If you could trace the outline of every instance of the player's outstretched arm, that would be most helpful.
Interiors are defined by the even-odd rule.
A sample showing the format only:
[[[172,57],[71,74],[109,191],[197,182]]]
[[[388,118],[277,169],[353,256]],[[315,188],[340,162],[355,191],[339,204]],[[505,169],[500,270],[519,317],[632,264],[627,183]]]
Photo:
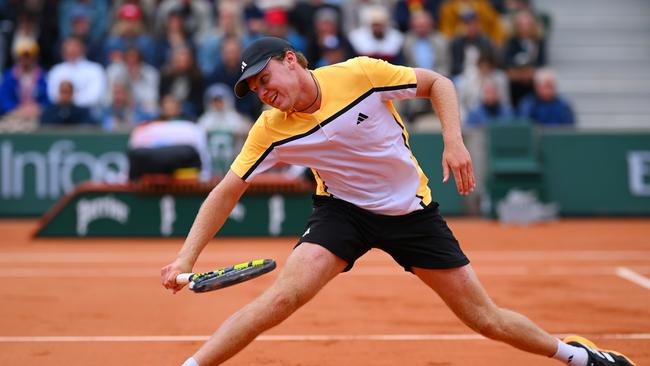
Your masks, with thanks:
[[[195,262],[203,249],[223,225],[234,207],[249,185],[233,172],[229,171],[224,178],[210,193],[201,206],[188,235],[182,247],[174,261],[161,269],[161,281],[164,287],[171,290],[175,293],[184,286],[176,283],[176,276],[181,273],[191,272]]]
[[[447,182],[452,171],[458,192],[462,195],[466,195],[472,192],[475,186],[471,157],[462,139],[459,108],[457,96],[453,83],[446,77],[430,70],[416,68],[417,88],[416,96],[430,99],[441,124],[444,144],[444,149],[442,159],[443,183]]]

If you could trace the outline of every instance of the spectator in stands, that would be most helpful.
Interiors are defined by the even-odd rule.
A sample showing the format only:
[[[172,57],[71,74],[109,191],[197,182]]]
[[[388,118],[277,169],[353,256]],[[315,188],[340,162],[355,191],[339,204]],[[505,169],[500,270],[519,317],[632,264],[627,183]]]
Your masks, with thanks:
[[[244,36],[242,40],[243,45],[247,45],[260,38],[264,36],[266,31],[265,27],[264,14],[253,2],[244,7]]]
[[[451,75],[455,76],[463,72],[464,68],[471,68],[476,67],[480,55],[485,54],[497,55],[497,50],[492,41],[479,29],[478,14],[470,10],[461,15],[464,26],[464,32],[456,36],[451,43]]]
[[[74,103],[76,106],[90,109],[91,113],[99,113],[104,99],[107,88],[106,72],[101,65],[97,63],[89,61],[85,58],[85,48],[83,42],[77,38],[73,37],[68,37],[63,44],[63,55],[64,61],[56,65],[50,70],[47,81],[48,87],[48,96],[50,100],[55,101],[59,100],[60,83],[64,80],[72,81],[74,88]]]
[[[340,30],[339,23],[339,14],[333,9],[328,7],[324,7],[316,11],[314,16],[313,33],[308,44],[308,48],[306,56],[310,63],[318,67],[342,61],[353,56],[353,51],[351,45],[345,36]]]
[[[0,1],[0,3],[5,3],[4,7],[0,6],[0,19],[2,26],[0,30],[0,71],[13,64],[11,60],[3,60],[8,63],[3,63],[2,59],[11,55],[14,44],[18,39],[29,38],[36,40],[39,47],[39,63],[45,70],[49,70],[61,58],[58,58],[59,27],[57,23],[58,4],[54,1]]]
[[[185,120],[188,118],[183,114],[182,107],[182,103],[174,95],[170,94],[166,94],[161,97],[160,106],[159,120]]]
[[[191,39],[198,35],[209,31],[213,24],[214,17],[211,5],[208,0],[162,0],[158,8],[156,16],[156,33],[160,35],[164,35],[168,17],[172,13],[179,15],[184,34]]]
[[[549,14],[543,11],[536,10],[533,4],[533,0],[507,0],[504,4],[503,15],[504,13],[504,20],[503,22],[506,34],[513,35],[515,27],[515,19],[517,14],[522,11],[526,11],[533,15],[534,18],[537,25],[537,28],[541,37],[546,37],[551,27],[551,18]]]
[[[106,57],[104,47],[104,37],[93,37],[91,19],[91,14],[85,6],[76,6],[71,11],[70,17],[71,25],[71,32],[70,36],[80,39],[84,44],[86,51],[86,57],[91,61],[104,64],[106,61]],[[58,50],[62,50],[62,42],[58,42]],[[57,55],[61,58],[62,58],[62,55]]]
[[[375,6],[381,6],[388,10],[392,4],[392,1],[388,0],[350,0],[341,2],[342,22],[343,33],[349,35],[354,30],[363,26],[369,12],[372,12]]]
[[[281,8],[272,8],[265,11],[264,16],[266,31],[266,35],[286,39],[299,51],[305,53],[307,48],[306,39],[292,28],[288,22],[288,16],[287,11]]]
[[[466,20],[467,13],[476,13],[477,29],[484,34],[495,44],[499,46],[503,44],[505,35],[499,15],[494,9],[488,0],[446,0],[440,8],[440,18],[439,23],[441,32],[451,39],[463,33],[463,28],[467,27]]]
[[[23,11],[17,15],[17,17],[15,20],[15,28],[11,37],[12,38],[9,44],[10,47],[15,47],[14,44],[19,41],[24,39],[28,39],[37,40],[40,35],[40,30],[38,24],[37,14],[27,11]]]
[[[62,80],[57,84],[59,89],[54,104],[48,106],[43,112],[41,118],[41,125],[44,126],[96,126],[96,121],[90,112],[89,108],[79,106],[74,103],[75,96],[74,82],[67,80]]]
[[[150,30],[150,35],[153,35],[155,27],[156,16],[159,0],[111,0],[113,17],[112,15],[111,19],[113,19],[112,23],[116,22],[119,15],[119,9],[125,4],[133,4],[139,7],[142,13],[142,21],[145,29]]]
[[[37,124],[39,118],[43,108],[50,104],[47,94],[46,73],[38,64],[38,45],[34,39],[26,38],[15,41],[13,49],[13,56],[16,61],[13,67],[5,71],[0,86],[0,115],[4,115],[3,121],[10,119],[20,123]]]
[[[245,136],[248,132],[251,126],[249,122],[244,119],[234,108],[234,96],[231,89],[227,84],[217,83],[210,86],[205,93],[205,111],[198,120],[198,124],[209,132],[215,131],[229,133],[239,137]]]
[[[129,48],[124,53],[123,60],[110,64],[107,69],[108,81],[111,86],[117,82],[126,82],[129,93],[138,109],[149,115],[156,115],[158,111],[160,78],[159,71],[154,67],[143,62],[140,52],[137,48]],[[108,101],[110,104],[110,97]]]
[[[171,62],[175,50],[181,48],[195,49],[194,43],[190,38],[185,29],[182,16],[179,11],[175,11],[168,12],[163,32],[158,37],[156,43],[157,43],[158,57],[157,63],[152,66],[161,67]]]
[[[397,28],[402,32],[408,32],[412,27],[412,16],[417,13],[424,12],[428,14],[432,18],[435,23],[437,23],[439,19],[439,8],[445,0],[421,0],[417,1],[405,0],[399,0],[395,2],[393,17],[397,25]]]
[[[419,11],[410,14],[410,28],[405,37],[403,48],[404,61],[406,66],[415,67],[433,70],[444,75],[449,75],[450,68],[449,45],[447,39],[435,29],[434,21],[430,13],[423,11]],[[399,102],[400,110],[408,121],[414,121],[418,116],[431,113],[430,101],[423,99],[408,99]]]
[[[133,99],[128,84],[125,80],[112,83],[110,103],[104,109],[101,118],[102,129],[109,131],[128,131],[145,121],[153,119],[155,115],[143,111],[137,103]]]
[[[422,11],[413,13],[410,17],[410,27],[405,37],[403,49],[405,64],[406,66],[422,68],[433,70],[444,75],[449,75],[450,69],[449,44],[446,38],[435,29],[435,22],[432,16],[428,12]]]
[[[44,20],[52,15],[42,13],[47,10],[56,10],[55,6],[51,4],[47,5],[43,4],[41,9],[38,5],[29,6],[28,4],[21,5],[17,4],[20,9],[15,9],[16,15],[14,19],[10,18],[3,22],[3,26],[0,32],[7,33],[7,42],[0,52],[7,52],[5,56],[11,56],[16,43],[23,39],[31,39],[36,41],[39,47],[39,64],[47,70],[57,61],[57,54],[53,49],[56,45],[58,38],[58,33],[56,24],[51,24],[56,20]],[[11,66],[15,60],[8,59],[8,65]]]
[[[137,48],[141,53],[142,57],[147,64],[155,65],[158,59],[156,44],[151,36],[148,35],[145,31],[142,12],[138,6],[134,4],[127,3],[123,5],[118,9],[116,22],[113,27],[105,45],[107,54],[112,50],[116,49],[123,51],[129,48]]]
[[[481,83],[480,97],[480,101],[476,107],[470,110],[465,121],[466,125],[474,127],[486,125],[497,120],[508,120],[513,118],[514,114],[512,108],[507,104],[503,102],[503,98],[501,97],[499,88],[492,78],[487,78]]]
[[[60,0],[58,9],[59,13],[58,26],[59,24],[59,32],[61,39],[66,39],[72,36],[73,15],[83,12],[89,14],[90,20],[90,39],[94,42],[103,40],[108,30],[110,18],[109,15],[109,3],[104,0]]]
[[[388,11],[385,6],[375,5],[368,10],[362,26],[352,31],[349,36],[349,40],[357,54],[381,59],[398,64],[402,62],[401,57],[401,51],[403,44],[404,38],[403,34],[391,25]]]
[[[209,133],[210,150],[212,161],[213,173],[224,176],[234,159],[236,152],[242,147],[251,125],[250,121],[245,119],[242,115],[237,112],[234,107],[234,96],[231,88],[224,84],[217,83],[212,85],[206,90],[205,97],[205,112],[199,119],[197,123]]]
[[[334,64],[346,61],[348,59],[354,56],[353,51],[351,51],[350,47],[346,46],[345,38],[333,37],[335,38],[330,38],[328,42],[322,46],[320,59],[316,62],[315,67],[320,67]]]
[[[519,113],[521,117],[529,118],[539,124],[546,125],[570,125],[575,123],[575,117],[570,103],[557,93],[556,78],[555,72],[546,68],[541,68],[536,71],[534,79],[535,89],[535,93],[524,98],[521,102],[519,109]]]
[[[296,31],[308,39],[313,38],[315,30],[315,24],[317,21],[317,13],[322,10],[334,11],[336,19],[341,19],[341,10],[339,6],[336,2],[319,0],[308,0],[306,1],[298,1],[291,7],[288,13],[289,18],[289,22]]]
[[[161,73],[160,94],[172,94],[182,103],[182,113],[192,119],[198,117],[202,112],[203,108],[202,104],[204,89],[204,81],[200,71],[194,61],[194,57],[190,48],[178,48],[174,50],[170,63],[164,67]]]
[[[546,65],[546,53],[545,40],[540,34],[539,28],[532,14],[526,10],[522,10],[515,15],[514,22],[514,34],[508,41],[505,48],[505,62],[510,83],[511,97],[514,106],[517,107],[521,98],[529,94],[533,91],[533,78],[536,69]]]
[[[493,83],[498,90],[498,94],[501,105],[511,106],[509,95],[509,89],[507,76],[504,71],[497,68],[492,54],[488,53],[479,55],[479,60],[476,66],[467,66],[462,73],[453,79],[457,89],[461,114],[461,118],[465,119],[468,111],[476,109],[480,103],[480,94],[483,82],[488,79]]]
[[[239,39],[232,37],[226,37],[222,43],[221,52],[222,62],[210,79],[212,83],[224,83],[233,89],[241,73],[241,59],[242,45]],[[257,97],[250,93],[242,98],[237,98],[235,102],[235,107],[239,113],[254,121],[260,114],[263,106]]]
[[[241,7],[238,3],[232,2],[220,2],[218,6],[218,12],[217,26],[208,32],[203,34],[198,37],[197,46],[197,63],[202,73],[206,77],[211,76],[221,61],[220,52],[221,43],[224,37],[234,37],[242,39],[244,34],[243,15]]]

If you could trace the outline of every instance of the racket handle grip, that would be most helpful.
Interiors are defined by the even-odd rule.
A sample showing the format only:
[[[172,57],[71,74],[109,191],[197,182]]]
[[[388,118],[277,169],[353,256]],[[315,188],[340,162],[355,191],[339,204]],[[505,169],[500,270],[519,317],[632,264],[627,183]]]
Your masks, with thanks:
[[[178,275],[177,274],[176,281],[179,284],[185,285],[191,281],[191,277],[195,274],[191,273],[182,273]]]

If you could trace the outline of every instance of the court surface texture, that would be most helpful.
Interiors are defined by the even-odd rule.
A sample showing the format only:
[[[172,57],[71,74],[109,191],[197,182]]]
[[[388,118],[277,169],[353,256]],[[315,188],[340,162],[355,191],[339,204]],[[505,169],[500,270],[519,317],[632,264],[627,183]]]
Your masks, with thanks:
[[[259,295],[277,276],[295,242],[295,238],[217,238],[208,245],[194,268],[199,272],[258,258],[276,258],[279,268],[263,277],[216,292],[197,294],[185,290],[175,295],[160,286],[159,269],[173,259],[182,243],[182,238],[164,239],[32,239],[31,234],[36,227],[36,220],[0,220],[0,365],[180,365],[233,312]],[[558,337],[572,332],[588,337],[602,347],[626,353],[639,365],[650,365],[650,219],[568,219],[526,227],[506,226],[490,220],[453,218],[448,221],[481,280],[497,304],[521,312]],[[440,299],[413,275],[405,272],[386,254],[373,250],[359,260],[352,271],[338,276],[311,301],[281,325],[265,333],[225,365],[501,365],[552,366],[560,363],[540,356],[531,355],[475,334],[454,317]]]

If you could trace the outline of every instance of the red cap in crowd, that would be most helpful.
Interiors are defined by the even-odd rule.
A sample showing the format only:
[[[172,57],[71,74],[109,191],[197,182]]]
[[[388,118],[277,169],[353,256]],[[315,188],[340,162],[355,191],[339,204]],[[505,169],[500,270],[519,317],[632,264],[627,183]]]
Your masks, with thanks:
[[[123,20],[139,20],[142,18],[142,14],[140,9],[137,5],[131,4],[124,4],[119,8],[118,13],[118,17]]]
[[[270,25],[286,25],[288,22],[288,16],[286,11],[278,8],[279,9],[270,9],[265,12],[265,21]]]

